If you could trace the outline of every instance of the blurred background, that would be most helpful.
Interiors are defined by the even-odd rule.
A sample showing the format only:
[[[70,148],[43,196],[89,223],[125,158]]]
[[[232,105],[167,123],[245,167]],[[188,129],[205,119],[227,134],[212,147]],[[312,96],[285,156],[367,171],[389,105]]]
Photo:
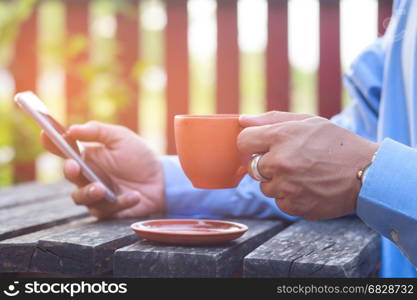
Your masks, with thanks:
[[[39,128],[13,105],[13,95],[18,91],[33,90],[45,101],[53,116],[66,125],[94,119],[106,122],[122,124],[143,135],[160,154],[175,153],[172,130],[172,119],[175,114],[242,113],[256,114],[273,109],[320,114],[328,118],[338,112],[349,100],[341,84],[342,74],[361,51],[384,32],[389,22],[392,0],[119,0],[0,0],[0,186],[36,179],[45,183],[62,177],[62,161],[42,149],[39,143]]]

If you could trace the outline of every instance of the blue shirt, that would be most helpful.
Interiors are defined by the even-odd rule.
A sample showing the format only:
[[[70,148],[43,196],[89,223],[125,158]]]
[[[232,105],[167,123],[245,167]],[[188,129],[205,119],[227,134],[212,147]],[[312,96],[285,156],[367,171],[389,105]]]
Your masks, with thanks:
[[[351,104],[331,120],[335,123],[380,144],[376,157],[368,171],[357,201],[357,214],[365,223],[383,236],[382,243],[381,277],[417,277],[417,169],[417,152],[414,148],[417,144],[417,0],[400,0],[394,2],[393,16],[386,34],[367,49],[358,57],[343,79],[351,97]],[[163,157],[166,189],[166,205],[167,215],[171,217],[188,217],[207,218],[234,217],[283,218],[289,220],[297,219],[280,212],[273,199],[265,197],[259,189],[259,183],[246,176],[237,188],[224,190],[204,190],[194,189],[183,173],[176,157]]]

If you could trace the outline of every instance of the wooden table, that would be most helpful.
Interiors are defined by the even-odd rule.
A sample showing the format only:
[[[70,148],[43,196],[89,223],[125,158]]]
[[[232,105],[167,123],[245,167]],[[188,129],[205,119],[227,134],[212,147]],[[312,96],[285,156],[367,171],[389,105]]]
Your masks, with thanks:
[[[0,190],[0,273],[22,275],[30,273],[41,276],[64,276],[167,277],[364,277],[375,276],[379,259],[379,236],[354,216],[327,221],[311,222],[302,220],[292,224],[277,220],[238,219],[234,220],[248,225],[249,230],[237,240],[221,245],[192,247],[163,245],[140,239],[128,226],[139,219],[99,221],[89,215],[84,207],[74,205],[69,195],[74,186],[64,181],[51,184],[28,183]]]

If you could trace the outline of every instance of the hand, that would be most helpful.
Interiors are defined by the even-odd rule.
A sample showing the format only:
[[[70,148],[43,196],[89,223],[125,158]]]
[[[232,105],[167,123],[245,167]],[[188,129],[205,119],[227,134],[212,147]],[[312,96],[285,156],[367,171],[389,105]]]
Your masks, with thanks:
[[[70,159],[65,162],[64,176],[79,187],[72,194],[73,201],[79,205],[86,205],[92,214],[99,218],[145,217],[151,214],[162,213],[164,209],[164,186],[162,166],[156,155],[149,147],[144,140],[125,127],[105,124],[94,121],[81,125],[75,125],[69,128],[66,134],[66,138],[95,143],[85,144],[85,149],[83,153],[83,159],[96,173],[118,196],[116,203],[110,203],[104,199],[105,191],[103,186],[97,182],[92,184],[83,177],[80,167],[75,161]],[[63,156],[61,152],[55,147],[46,135],[42,132],[42,143],[50,151],[58,155]]]
[[[261,190],[266,196],[275,198],[277,204],[281,210],[290,215],[300,216],[311,220],[332,218],[355,212],[356,202],[361,185],[357,177],[357,172],[370,162],[377,149],[378,145],[332,123],[326,119],[314,116],[280,112],[270,112],[256,116],[241,116],[240,120],[241,126],[245,128],[238,137],[238,146],[240,151],[247,154],[264,153],[259,161],[258,168],[262,176],[271,180],[261,183]]]

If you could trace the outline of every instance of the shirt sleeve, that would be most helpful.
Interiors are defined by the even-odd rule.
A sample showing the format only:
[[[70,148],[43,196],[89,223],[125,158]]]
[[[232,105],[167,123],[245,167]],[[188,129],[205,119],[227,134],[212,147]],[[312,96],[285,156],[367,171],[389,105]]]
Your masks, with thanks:
[[[357,214],[367,225],[380,233],[395,243],[405,256],[417,267],[417,235],[415,234],[417,225],[417,150],[394,141],[390,139],[385,139],[380,145],[378,152],[374,161],[368,170],[362,187],[359,196],[357,204]]]
[[[332,120],[336,124],[372,141],[376,141],[377,127],[378,116],[383,78],[384,52],[385,54],[383,38],[380,38],[363,52],[353,63],[349,71],[344,76],[344,83],[350,97],[350,104],[339,114],[333,117]]]
[[[236,217],[269,218],[279,218],[290,221],[296,220],[298,218],[287,215],[279,210],[275,203],[274,199],[265,197],[260,190],[259,183],[247,175],[243,178],[238,187],[231,189],[207,190],[194,188],[189,180],[183,172],[178,160],[177,156],[164,156],[161,158],[164,170],[166,215],[173,218],[217,218]]]

